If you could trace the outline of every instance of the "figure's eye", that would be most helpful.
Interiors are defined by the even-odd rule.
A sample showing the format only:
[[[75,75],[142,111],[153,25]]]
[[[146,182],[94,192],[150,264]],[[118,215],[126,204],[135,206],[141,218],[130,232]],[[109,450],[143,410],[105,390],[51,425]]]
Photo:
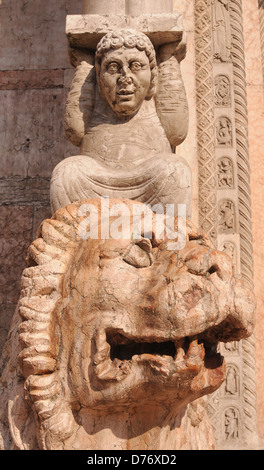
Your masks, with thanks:
[[[146,239],[143,239],[138,242],[130,247],[123,257],[123,261],[137,268],[143,268],[151,266],[152,262],[152,258],[151,253],[152,246],[150,240]]]
[[[141,70],[142,66],[140,62],[136,61],[134,61],[130,63],[130,69],[132,72],[136,72]]]
[[[120,68],[119,64],[116,62],[110,62],[112,63],[108,64],[107,70],[110,74],[114,74],[119,72]]]

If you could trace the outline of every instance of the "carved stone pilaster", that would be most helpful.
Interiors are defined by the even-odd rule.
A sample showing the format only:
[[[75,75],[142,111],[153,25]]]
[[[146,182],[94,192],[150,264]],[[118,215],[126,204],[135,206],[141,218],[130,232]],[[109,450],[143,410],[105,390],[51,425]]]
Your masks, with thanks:
[[[214,150],[215,146],[214,105],[213,74],[212,24],[211,9],[211,0],[195,0],[195,53],[196,75],[196,97],[197,119],[197,141],[198,155],[199,177],[199,222],[201,227],[209,236],[212,241],[216,244],[217,232],[216,199],[216,166]]]
[[[195,0],[195,38],[197,101],[197,129],[199,169],[199,218],[201,226],[215,242],[216,246],[229,254],[233,260],[235,272],[243,277],[252,287],[253,283],[253,265],[251,219],[250,182],[247,107],[243,29],[242,20],[242,0],[211,0],[203,1]],[[253,336],[227,351],[227,369],[230,373],[222,387],[209,398],[208,410],[215,433],[217,448],[221,449],[238,448],[255,448],[257,444],[256,409],[255,356],[255,342]],[[224,350],[228,345],[220,347]]]

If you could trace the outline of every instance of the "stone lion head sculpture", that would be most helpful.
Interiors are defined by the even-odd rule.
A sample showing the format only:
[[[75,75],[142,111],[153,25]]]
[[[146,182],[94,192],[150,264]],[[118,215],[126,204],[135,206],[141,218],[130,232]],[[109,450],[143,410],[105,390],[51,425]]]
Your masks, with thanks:
[[[247,338],[253,331],[255,304],[253,294],[242,280],[234,279],[231,258],[215,249],[204,234],[198,231],[189,220],[186,225],[186,244],[177,249],[171,245],[172,240],[166,234],[162,238],[156,229],[157,214],[151,212],[152,226],[151,233],[139,232],[134,236],[132,221],[126,224],[127,238],[102,237],[102,232],[112,219],[99,214],[96,237],[79,236],[87,217],[81,210],[83,202],[70,205],[57,211],[52,218],[43,222],[36,239],[30,247],[28,258],[29,267],[24,270],[21,285],[21,296],[2,360],[1,424],[2,448],[35,449],[72,449],[133,448],[138,437],[144,435],[144,442],[149,439],[148,448],[177,448],[178,442],[172,432],[179,433],[187,404],[217,389],[225,378],[224,358],[217,352],[217,343]],[[152,429],[167,430],[159,444],[154,443]],[[101,207],[101,200],[92,200],[96,211]],[[125,201],[131,211],[137,202]],[[110,208],[119,203],[110,199]]]

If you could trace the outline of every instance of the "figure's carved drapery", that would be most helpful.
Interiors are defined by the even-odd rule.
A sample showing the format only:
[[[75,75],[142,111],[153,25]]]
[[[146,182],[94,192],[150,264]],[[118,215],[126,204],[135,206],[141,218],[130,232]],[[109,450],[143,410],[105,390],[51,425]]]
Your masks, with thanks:
[[[229,9],[229,0],[212,0],[212,18],[213,40],[213,55],[215,60],[219,60],[222,62],[226,62],[230,61],[231,53],[231,38],[230,21],[228,9]]]

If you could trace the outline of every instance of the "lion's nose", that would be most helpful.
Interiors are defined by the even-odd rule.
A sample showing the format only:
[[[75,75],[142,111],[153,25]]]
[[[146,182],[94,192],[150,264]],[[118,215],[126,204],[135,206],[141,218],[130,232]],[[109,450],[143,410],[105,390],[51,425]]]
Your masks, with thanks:
[[[229,282],[233,274],[233,266],[231,258],[226,254],[218,250],[208,250],[208,248],[199,246],[190,249],[188,253],[187,252],[185,256],[185,260],[188,271],[194,274],[203,276],[216,274],[219,278],[225,282]]]

